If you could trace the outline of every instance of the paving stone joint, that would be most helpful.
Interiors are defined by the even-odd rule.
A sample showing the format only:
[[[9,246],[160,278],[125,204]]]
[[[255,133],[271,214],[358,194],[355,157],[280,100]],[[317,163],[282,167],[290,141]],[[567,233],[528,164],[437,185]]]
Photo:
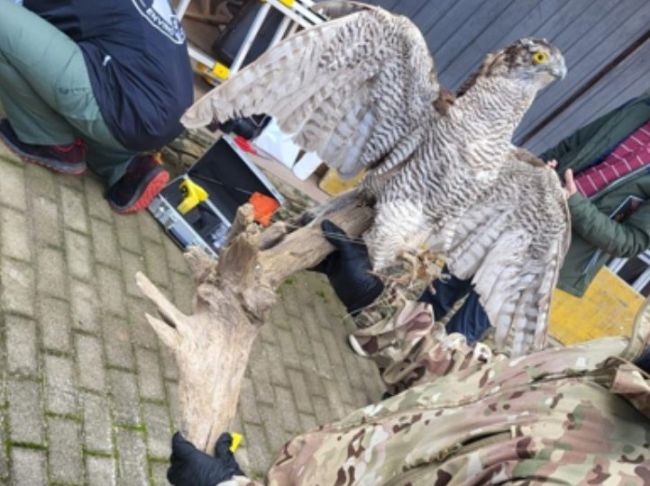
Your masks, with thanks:
[[[59,176],[16,160],[0,145],[0,460],[0,483],[31,486],[43,484],[142,485],[164,485],[171,436],[177,428],[178,373],[172,356],[148,326],[143,315],[153,310],[134,286],[134,271],[144,270],[182,311],[190,312],[194,286],[183,255],[147,213],[125,216],[114,215],[105,203],[101,185],[91,174],[78,178]],[[382,396],[376,371],[346,348],[345,339],[350,329],[341,321],[342,310],[323,276],[305,273],[294,276],[281,288],[280,299],[255,346],[243,389],[235,428],[245,436],[237,456],[245,471],[259,478],[274,459],[280,446],[294,435],[341,416]]]

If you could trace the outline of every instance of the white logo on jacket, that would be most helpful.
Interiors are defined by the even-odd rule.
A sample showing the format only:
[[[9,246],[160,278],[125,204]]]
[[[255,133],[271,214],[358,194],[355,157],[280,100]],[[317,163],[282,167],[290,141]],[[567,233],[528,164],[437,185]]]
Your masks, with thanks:
[[[134,5],[142,16],[146,18],[151,25],[176,44],[184,44],[186,37],[181,25],[180,21],[173,10],[168,0],[132,0]]]

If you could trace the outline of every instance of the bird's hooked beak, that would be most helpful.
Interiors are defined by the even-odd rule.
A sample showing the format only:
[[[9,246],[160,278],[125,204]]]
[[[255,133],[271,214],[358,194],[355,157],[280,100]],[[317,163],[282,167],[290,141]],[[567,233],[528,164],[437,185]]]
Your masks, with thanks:
[[[554,60],[549,66],[550,73],[557,79],[564,79],[567,73],[567,70],[564,58],[562,55],[557,55]]]

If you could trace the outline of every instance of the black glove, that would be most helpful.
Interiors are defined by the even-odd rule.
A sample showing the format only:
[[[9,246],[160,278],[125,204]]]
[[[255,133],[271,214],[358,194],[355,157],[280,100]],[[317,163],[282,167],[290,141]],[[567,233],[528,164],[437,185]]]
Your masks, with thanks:
[[[215,458],[199,450],[182,436],[180,432],[176,432],[172,439],[172,453],[170,459],[170,466],[167,472],[167,478],[174,486],[213,486],[236,475],[244,475],[230,450],[232,436],[228,433],[222,433],[215,445]]]
[[[223,123],[214,122],[208,125],[208,129],[212,131],[220,130],[224,133],[233,133],[246,139],[250,140],[258,136],[268,123],[270,118],[263,115],[250,117],[229,119]]]
[[[323,261],[311,270],[326,274],[335,292],[350,314],[355,314],[370,304],[382,293],[384,286],[380,279],[370,273],[371,265],[366,246],[361,242],[354,241],[340,228],[329,220],[324,220],[321,224],[321,228],[325,237],[336,249],[333,253],[329,254]]]

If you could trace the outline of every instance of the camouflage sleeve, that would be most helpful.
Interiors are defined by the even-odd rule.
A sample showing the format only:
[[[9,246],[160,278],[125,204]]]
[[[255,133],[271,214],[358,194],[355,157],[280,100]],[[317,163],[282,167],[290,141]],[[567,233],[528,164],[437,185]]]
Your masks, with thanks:
[[[492,354],[485,346],[469,346],[461,336],[447,335],[442,325],[435,325],[429,305],[411,302],[405,305],[395,317],[353,334],[359,349],[383,364],[383,377],[396,385],[411,383],[402,394],[355,411],[337,422],[320,426],[293,438],[283,446],[264,480],[237,477],[221,484],[226,486],[342,484],[420,484],[475,485],[496,482],[514,484],[650,484],[650,457],[647,453],[650,405],[650,384],[637,368],[618,357],[627,347],[627,338],[610,337],[566,348],[552,348],[514,359]]]
[[[457,333],[447,334],[443,324],[435,322],[430,304],[414,302],[407,302],[395,316],[365,329],[358,330],[350,336],[350,343],[356,351],[375,361],[379,368],[381,376],[390,394],[395,394],[413,386],[432,381],[439,377],[472,367],[479,367],[493,359],[491,350],[481,342],[470,346],[463,335]]]
[[[602,361],[609,351],[621,349],[615,340],[601,340],[590,345],[551,349],[514,359],[503,359],[496,355],[492,361],[452,373],[442,373],[438,379],[412,387],[396,396],[356,411],[335,423],[320,426],[293,439],[284,445],[267,476],[269,485],[358,484],[428,484],[477,486],[484,484],[585,484],[644,485],[650,478],[650,457],[647,453],[648,418],[642,414],[642,407],[632,407],[629,399],[647,406],[650,389],[646,380],[633,366],[616,361]]]
[[[622,361],[617,367],[611,366],[615,371],[611,374],[611,378],[607,384],[613,393],[620,395],[630,402],[633,406],[647,417],[650,417],[650,383],[639,368],[632,364],[625,362],[617,358],[611,358],[607,361],[611,364]]]

